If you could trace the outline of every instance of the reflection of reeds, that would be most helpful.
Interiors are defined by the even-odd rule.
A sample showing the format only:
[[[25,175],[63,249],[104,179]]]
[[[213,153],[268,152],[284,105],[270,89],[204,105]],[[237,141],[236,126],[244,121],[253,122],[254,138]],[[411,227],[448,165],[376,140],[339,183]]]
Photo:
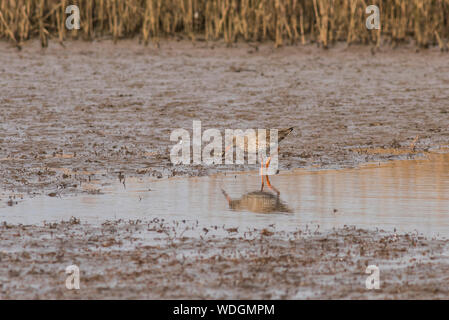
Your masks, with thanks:
[[[449,0],[373,0],[368,3],[364,0],[115,0],[0,0],[0,38],[8,39],[18,46],[25,40],[35,36],[40,38],[42,46],[47,46],[48,38],[56,38],[62,43],[65,39],[81,37],[87,40],[102,36],[110,36],[116,41],[121,38],[138,36],[146,45],[150,40],[157,45],[161,36],[185,35],[193,40],[201,38],[208,40],[224,39],[229,45],[239,39],[247,41],[257,41],[272,40],[276,46],[299,41],[304,44],[308,41],[319,43],[324,49],[336,41],[345,41],[349,44],[354,43],[370,43],[380,45],[381,38],[389,41],[395,45],[413,39],[420,48],[438,44],[442,50],[447,50],[446,41],[449,37]],[[366,30],[365,25],[366,16],[365,9],[368,4],[377,4],[381,11],[381,30]],[[79,5],[81,17],[81,30],[66,30],[65,25],[66,14],[64,9],[70,4]]]

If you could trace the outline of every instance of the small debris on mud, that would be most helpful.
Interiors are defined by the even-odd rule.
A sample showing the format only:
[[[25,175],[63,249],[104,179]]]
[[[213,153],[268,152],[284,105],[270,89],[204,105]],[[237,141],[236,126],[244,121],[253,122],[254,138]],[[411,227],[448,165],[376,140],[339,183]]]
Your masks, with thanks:
[[[225,226],[200,226],[194,221],[168,221],[157,218],[150,220],[118,220],[106,221],[100,225],[84,223],[74,217],[68,221],[38,225],[24,225],[0,224],[0,278],[7,279],[0,287],[0,299],[106,299],[110,298],[131,299],[147,298],[158,299],[243,299],[248,296],[257,299],[292,299],[305,298],[334,299],[363,299],[370,298],[405,299],[448,298],[449,288],[445,281],[449,267],[449,240],[424,237],[417,233],[400,234],[383,231],[370,231],[349,226],[322,233],[318,228],[298,228],[293,232],[278,231],[272,225],[271,230],[255,228],[229,233],[235,227]],[[64,285],[66,277],[65,268],[75,263],[80,269],[81,294],[66,289]],[[381,286],[380,290],[367,290],[365,285],[367,265],[376,265],[380,268]]]

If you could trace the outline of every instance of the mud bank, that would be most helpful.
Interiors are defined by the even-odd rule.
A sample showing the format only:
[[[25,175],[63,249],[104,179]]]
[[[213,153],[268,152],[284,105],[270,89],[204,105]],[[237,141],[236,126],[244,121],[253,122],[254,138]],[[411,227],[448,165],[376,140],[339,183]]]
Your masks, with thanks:
[[[161,219],[126,221],[108,221],[96,226],[73,218],[69,221],[36,225],[17,225],[1,224],[0,229],[0,299],[71,298],[79,299],[128,298],[166,298],[199,299],[210,298],[243,299],[287,299],[310,298],[334,299],[399,298],[421,299],[426,298],[448,298],[449,240],[428,239],[418,234],[400,234],[344,227],[324,233],[308,228],[300,228],[292,232],[278,231],[275,225],[262,229],[249,228],[245,230],[220,226],[202,226],[193,221],[165,221]],[[80,268],[80,291],[71,291],[65,288],[65,268],[73,263]],[[379,266],[381,286],[380,290],[367,290],[365,286],[367,265]]]
[[[351,167],[365,162],[414,157],[431,148],[449,144],[448,108],[449,60],[436,49],[417,52],[408,48],[394,50],[384,49],[373,55],[368,47],[339,47],[326,52],[311,46],[294,46],[274,50],[271,45],[236,44],[234,48],[227,48],[221,43],[162,42],[160,49],[140,46],[133,40],[124,40],[115,45],[108,41],[89,43],[81,42],[67,43],[66,49],[53,42],[47,50],[42,50],[37,41],[28,43],[19,53],[4,42],[0,42],[0,187],[11,193],[49,194],[80,193],[80,185],[93,177],[104,179],[120,176],[151,176],[157,178],[182,175],[206,175],[216,172],[254,169],[254,167],[204,166],[172,166],[169,159],[171,131],[177,128],[192,129],[192,120],[201,120],[203,129],[295,127],[295,131],[281,145],[280,170],[308,167]],[[410,145],[418,134],[418,139],[412,149]],[[369,148],[380,152],[365,152]]]

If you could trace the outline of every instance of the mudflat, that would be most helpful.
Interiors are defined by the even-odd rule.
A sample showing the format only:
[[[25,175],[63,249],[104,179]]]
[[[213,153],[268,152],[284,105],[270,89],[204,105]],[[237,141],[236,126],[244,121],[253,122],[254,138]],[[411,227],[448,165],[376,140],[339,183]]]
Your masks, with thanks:
[[[14,193],[79,193],[79,184],[95,174],[105,178],[117,175],[167,177],[182,175],[207,175],[215,172],[255,169],[250,166],[173,166],[170,161],[170,133],[177,128],[192,129],[192,120],[201,120],[202,128],[233,129],[294,127],[295,129],[281,145],[280,170],[308,167],[328,168],[349,167],[366,162],[413,157],[427,150],[449,145],[449,92],[449,59],[436,48],[417,52],[414,48],[402,47],[396,49],[382,48],[377,52],[365,47],[339,45],[327,51],[311,46],[290,46],[274,49],[271,44],[252,44],[238,43],[229,49],[222,43],[164,41],[159,48],[145,47],[132,40],[123,40],[114,45],[110,40],[92,42],[67,42],[65,48],[56,43],[43,50],[37,41],[29,41],[20,52],[4,42],[0,42],[0,155],[0,187]]]
[[[348,226],[324,232],[308,227],[302,227],[288,233],[273,225],[266,228],[229,228],[224,225],[199,225],[194,221],[183,221],[156,219],[106,221],[100,225],[92,225],[73,218],[67,221],[37,225],[15,225],[3,223],[0,227],[0,298],[5,299],[108,299],[112,298],[127,299],[303,299],[311,298],[326,299],[399,299],[447,299],[449,292],[447,283],[449,268],[449,239],[426,238],[418,233],[396,233],[379,230],[370,231]],[[66,290],[66,266],[76,264],[80,271],[80,290]],[[365,273],[368,265],[376,265],[379,269],[380,289],[366,289],[366,281],[370,274]]]

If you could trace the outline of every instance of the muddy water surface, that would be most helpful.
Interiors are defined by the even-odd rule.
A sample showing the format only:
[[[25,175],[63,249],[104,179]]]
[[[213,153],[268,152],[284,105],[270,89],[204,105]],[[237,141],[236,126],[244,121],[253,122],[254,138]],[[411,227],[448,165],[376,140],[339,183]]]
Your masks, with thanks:
[[[41,196],[20,200],[11,207],[3,201],[0,208],[0,220],[26,224],[65,220],[73,216],[93,223],[106,220],[120,219],[158,218],[196,220],[204,224],[233,225],[242,229],[261,228],[275,224],[279,229],[288,231],[307,224],[310,228],[323,230],[350,225],[366,228],[382,228],[407,232],[415,231],[429,235],[449,236],[449,155],[431,154],[427,159],[413,160],[399,160],[381,164],[369,164],[354,169],[310,171],[303,170],[281,173],[270,178],[272,189],[266,182],[262,193],[260,176],[256,173],[232,173],[201,177],[154,180],[139,178],[125,178],[112,182],[92,181],[81,186],[88,193],[77,196]]]

